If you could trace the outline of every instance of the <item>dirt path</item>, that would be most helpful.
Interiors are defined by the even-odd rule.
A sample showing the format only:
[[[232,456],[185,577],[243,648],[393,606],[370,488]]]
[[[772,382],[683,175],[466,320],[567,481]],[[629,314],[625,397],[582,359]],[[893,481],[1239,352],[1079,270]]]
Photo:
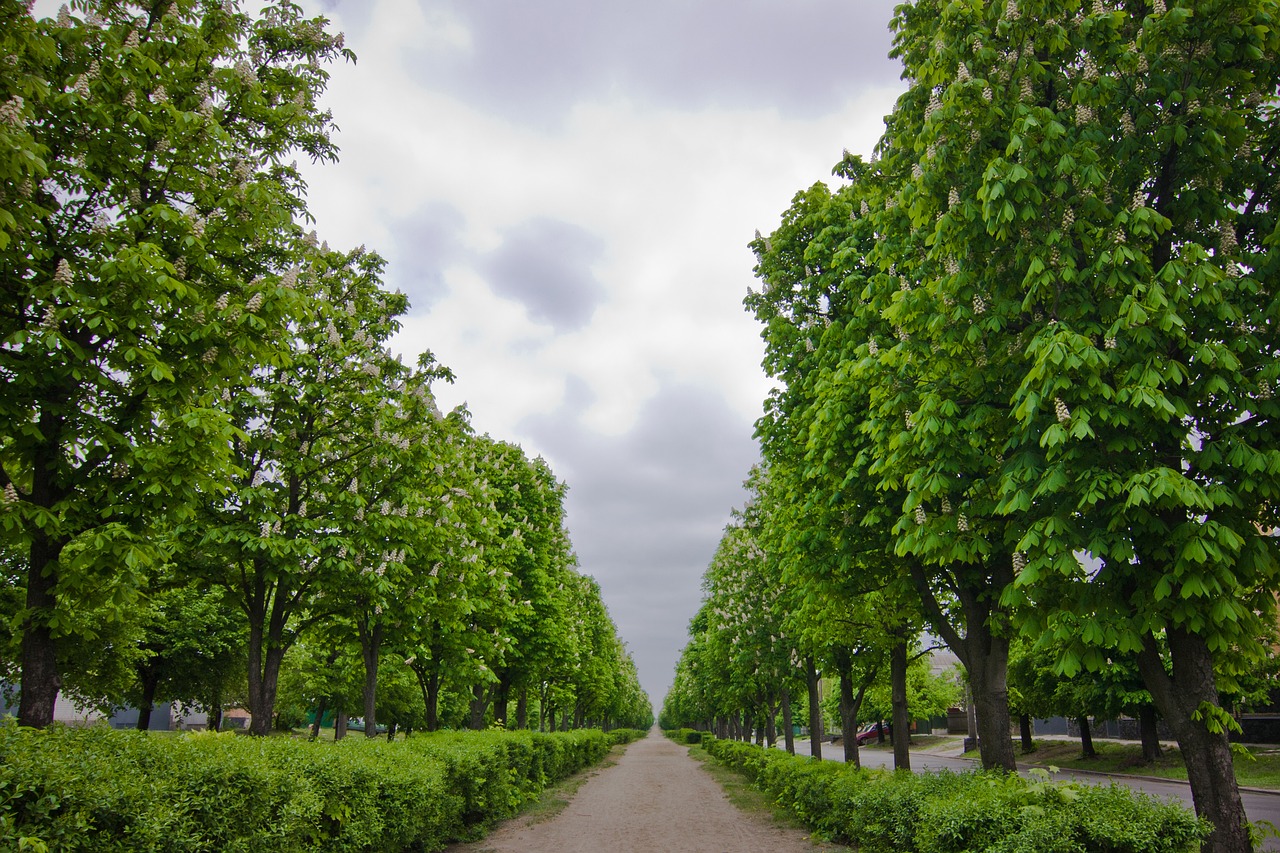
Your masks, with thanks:
[[[655,730],[647,737],[630,745],[616,765],[601,770],[580,789],[562,813],[548,821],[528,826],[518,819],[506,823],[480,842],[450,848],[450,853],[692,853],[811,853],[822,850],[847,849],[811,843],[804,831],[778,827],[766,816],[744,813],[731,804],[720,787],[699,763],[687,755],[687,748],[673,743]]]

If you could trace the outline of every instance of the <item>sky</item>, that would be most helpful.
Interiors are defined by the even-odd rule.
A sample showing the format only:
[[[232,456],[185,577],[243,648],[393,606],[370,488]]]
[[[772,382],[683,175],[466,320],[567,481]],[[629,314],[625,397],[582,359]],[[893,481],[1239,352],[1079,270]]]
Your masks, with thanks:
[[[341,161],[308,169],[309,198],[319,234],[336,248],[364,244],[388,259],[385,286],[408,293],[412,307],[392,348],[410,358],[427,349],[456,373],[456,383],[436,389],[443,409],[466,404],[475,428],[545,458],[568,487],[567,522],[582,571],[594,577],[657,712],[701,598],[700,580],[734,508],[743,504],[742,482],[760,456],[752,432],[769,389],[758,325],[742,307],[755,260],[748,246],[756,229],[772,232],[795,193],[830,176],[844,149],[869,155],[903,84],[889,53],[892,0],[539,0],[302,0],[307,13],[326,15],[358,56],[357,64],[335,66],[324,103],[335,114]]]

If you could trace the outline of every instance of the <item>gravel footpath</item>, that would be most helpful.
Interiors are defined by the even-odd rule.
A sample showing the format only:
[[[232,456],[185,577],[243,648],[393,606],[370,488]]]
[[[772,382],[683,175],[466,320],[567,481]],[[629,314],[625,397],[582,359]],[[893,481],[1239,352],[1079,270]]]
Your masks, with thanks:
[[[821,845],[810,841],[804,831],[776,826],[767,815],[744,813],[735,807],[706,770],[687,754],[688,748],[672,742],[655,729],[647,737],[628,746],[616,765],[600,770],[582,786],[564,811],[549,821],[530,825],[518,818],[502,825],[480,842],[448,848],[451,853],[683,853],[809,853],[848,849],[835,845]]]

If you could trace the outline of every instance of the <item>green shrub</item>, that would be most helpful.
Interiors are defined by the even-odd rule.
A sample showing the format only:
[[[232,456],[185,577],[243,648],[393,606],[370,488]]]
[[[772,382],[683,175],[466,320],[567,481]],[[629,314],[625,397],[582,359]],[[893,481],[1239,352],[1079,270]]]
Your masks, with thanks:
[[[1197,850],[1209,827],[1180,805],[1166,803],[1120,786],[1101,787],[983,772],[910,774],[852,768],[836,762],[821,762],[735,741],[715,740],[704,747],[716,760],[744,774],[754,785],[814,830],[831,839],[853,843],[863,853],[1169,853],[1186,853]]]
[[[687,728],[682,728],[678,729],[665,730],[664,735],[680,744],[698,744],[712,737],[709,733],[698,730]]]
[[[610,730],[607,734],[612,744],[628,744],[641,739],[647,736],[648,731],[639,729],[621,728]]]
[[[523,732],[477,732],[419,735],[396,744],[353,737],[335,743],[196,733],[166,739],[102,727],[26,729],[0,724],[0,851],[44,848],[55,853],[158,851],[180,853],[439,850],[451,841],[473,838],[497,820],[511,816],[547,784],[595,763],[607,753],[612,741],[600,731],[542,734]]]

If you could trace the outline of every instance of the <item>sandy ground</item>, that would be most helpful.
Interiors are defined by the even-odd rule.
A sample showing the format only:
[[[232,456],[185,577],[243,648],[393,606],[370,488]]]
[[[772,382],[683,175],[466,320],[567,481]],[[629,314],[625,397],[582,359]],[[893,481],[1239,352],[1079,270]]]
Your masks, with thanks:
[[[449,848],[449,853],[685,853],[807,853],[848,848],[812,843],[804,831],[776,826],[768,816],[739,812],[704,768],[687,754],[687,747],[674,744],[655,729],[648,737],[629,745],[617,764],[599,771],[580,788],[563,812],[549,821],[528,826],[518,818],[501,826],[480,842]]]

